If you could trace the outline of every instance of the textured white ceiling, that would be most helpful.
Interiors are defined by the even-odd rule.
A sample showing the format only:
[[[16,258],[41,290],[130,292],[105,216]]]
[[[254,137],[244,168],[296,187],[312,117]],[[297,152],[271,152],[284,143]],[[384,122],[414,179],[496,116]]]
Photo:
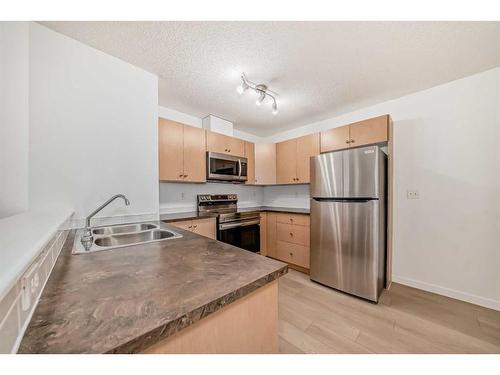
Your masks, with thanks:
[[[265,136],[327,118],[338,114],[434,86],[500,65],[500,22],[41,22],[48,27],[156,74],[160,77],[159,104],[200,117],[213,114],[233,121],[236,128],[261,136]],[[266,84],[279,94],[279,114],[275,117],[271,114],[270,101],[258,109],[255,105],[256,94],[248,92],[241,97],[235,92],[243,70],[251,81]]]

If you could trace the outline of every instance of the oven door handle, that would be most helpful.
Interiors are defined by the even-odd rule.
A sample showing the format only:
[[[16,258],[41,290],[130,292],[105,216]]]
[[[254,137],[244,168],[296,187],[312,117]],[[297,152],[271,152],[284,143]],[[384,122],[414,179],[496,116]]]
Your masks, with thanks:
[[[256,220],[252,220],[234,223],[229,223],[219,224],[219,230],[225,230],[234,228],[239,227],[249,226],[251,225],[260,224],[260,219],[254,219]]]

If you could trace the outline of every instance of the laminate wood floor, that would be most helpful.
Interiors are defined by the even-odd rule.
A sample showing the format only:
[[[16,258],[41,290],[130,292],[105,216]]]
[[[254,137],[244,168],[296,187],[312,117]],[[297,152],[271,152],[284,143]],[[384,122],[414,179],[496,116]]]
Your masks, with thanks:
[[[281,278],[279,284],[279,332],[281,353],[500,353],[500,312],[424,291],[393,283],[389,291],[384,291],[378,304],[374,304],[320,285],[309,280],[309,276],[290,269],[288,274]]]

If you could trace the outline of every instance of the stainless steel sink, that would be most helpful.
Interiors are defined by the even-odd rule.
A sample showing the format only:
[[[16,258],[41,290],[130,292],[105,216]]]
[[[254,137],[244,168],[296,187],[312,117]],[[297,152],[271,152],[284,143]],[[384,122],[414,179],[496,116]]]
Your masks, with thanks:
[[[142,243],[156,241],[171,238],[175,236],[174,233],[167,230],[156,229],[142,232],[106,236],[98,238],[94,241],[95,245],[102,247],[116,247],[125,245]]]
[[[122,225],[102,227],[93,229],[92,232],[95,235],[108,235],[126,233],[138,232],[148,230],[157,229],[158,225],[147,223],[143,224],[138,224]]]
[[[94,238],[91,248],[86,251],[81,242],[81,237],[85,229],[79,229],[76,234],[73,249],[73,254],[81,254],[113,249],[123,247],[180,238],[183,236],[178,233],[167,228],[162,228],[163,224],[149,223],[132,224],[109,226],[95,228],[91,230]]]

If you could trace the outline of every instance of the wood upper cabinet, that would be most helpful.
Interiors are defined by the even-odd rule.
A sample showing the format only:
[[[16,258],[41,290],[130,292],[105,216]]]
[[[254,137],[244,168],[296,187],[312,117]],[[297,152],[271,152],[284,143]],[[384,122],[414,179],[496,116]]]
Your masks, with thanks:
[[[296,139],[293,139],[282,142],[276,143],[276,182],[279,184],[287,184],[296,183],[297,161],[296,154],[297,156],[297,144]]]
[[[215,132],[207,131],[207,147],[208,151],[213,152],[232,155],[245,157],[245,141],[237,138],[221,134]]]
[[[276,144],[277,176],[276,180],[278,184],[310,183],[310,157],[320,154],[320,138],[319,133],[312,134],[282,142]]]
[[[318,132],[314,134],[308,135],[298,138],[297,139],[297,159],[296,163],[297,169],[297,183],[310,183],[310,157],[314,156],[319,155],[320,151],[320,136]]]
[[[348,148],[350,143],[349,139],[350,139],[349,125],[331,129],[321,132],[321,152],[326,152]]]
[[[384,142],[388,142],[388,136],[389,114],[357,122],[349,125],[350,131],[350,147],[354,147],[364,145]]]
[[[184,125],[176,122],[160,118],[159,121],[158,137],[159,141],[159,180],[180,181],[184,181],[183,156],[183,131]]]
[[[246,182],[244,183],[249,184],[255,184],[255,147],[254,143],[249,142],[245,141],[244,143],[245,147],[245,156],[247,159],[247,172],[248,178]]]
[[[193,127],[169,120],[160,118],[158,135],[159,139],[159,180],[191,182],[206,182],[205,141],[205,130]]]
[[[263,185],[276,184],[276,143],[256,143],[255,146],[255,184],[259,185]]]
[[[205,130],[186,125],[184,125],[184,134],[183,138],[184,142],[183,150],[184,170],[184,181],[197,182],[202,182],[206,181],[206,161]]]
[[[361,121],[344,126],[321,132],[321,152],[327,152],[341,149],[385,142],[387,142],[389,138],[389,126],[390,116],[388,115],[381,116]]]

